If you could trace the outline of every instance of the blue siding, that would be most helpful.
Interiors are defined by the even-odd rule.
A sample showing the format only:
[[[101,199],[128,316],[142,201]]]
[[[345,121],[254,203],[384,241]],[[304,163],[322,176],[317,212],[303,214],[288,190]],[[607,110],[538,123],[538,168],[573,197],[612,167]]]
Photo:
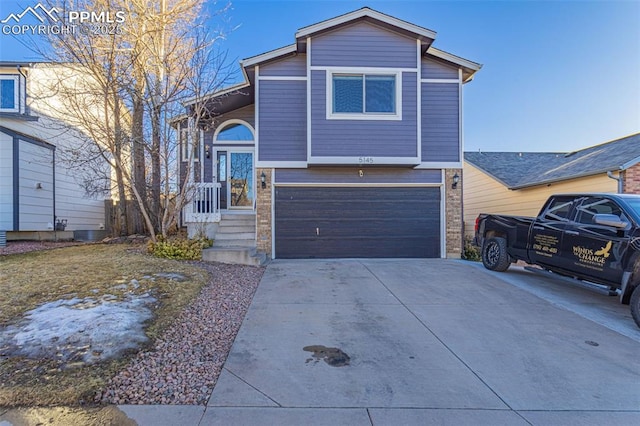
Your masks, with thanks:
[[[307,145],[306,130],[307,119],[306,114],[306,81],[275,81],[261,80],[259,84],[259,144],[258,161],[307,161],[306,149]]]
[[[324,71],[312,71],[312,147],[312,156],[340,156],[415,157],[417,153],[417,114],[416,73],[403,73],[402,87],[403,91],[402,121],[348,120],[326,120],[326,80]]]
[[[275,181],[277,184],[292,183],[314,183],[318,184],[329,183],[356,184],[399,183],[412,183],[435,184],[441,183],[441,170],[418,169],[391,167],[384,168],[378,167],[363,168],[351,167],[315,167],[306,169],[276,169]],[[364,175],[360,177],[359,170],[363,170]]]
[[[233,119],[238,119],[246,121],[248,123],[255,129],[255,110],[254,105],[250,105],[218,116],[214,119],[214,127],[216,128],[223,123],[228,120]],[[206,141],[211,141],[213,136],[213,131],[209,139],[205,138]]]
[[[306,55],[303,54],[290,57],[280,60],[262,65],[260,65],[259,74],[261,76],[289,76],[306,77]]]
[[[415,39],[409,38],[365,22],[359,22],[312,38],[311,49],[311,66],[341,66],[417,68],[417,47]]]
[[[426,79],[459,79],[458,68],[445,65],[433,59],[423,58],[421,62],[421,78]]]
[[[460,161],[459,109],[459,84],[427,83],[422,83],[422,161],[455,162]]]

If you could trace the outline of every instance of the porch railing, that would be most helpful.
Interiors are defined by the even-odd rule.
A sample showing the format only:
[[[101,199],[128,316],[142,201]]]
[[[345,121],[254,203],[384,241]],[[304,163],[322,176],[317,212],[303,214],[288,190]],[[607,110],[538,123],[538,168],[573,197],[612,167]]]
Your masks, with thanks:
[[[193,186],[191,201],[184,207],[184,221],[188,223],[191,222],[201,223],[212,222],[219,222],[221,217],[220,212],[220,195],[221,183],[194,183]]]

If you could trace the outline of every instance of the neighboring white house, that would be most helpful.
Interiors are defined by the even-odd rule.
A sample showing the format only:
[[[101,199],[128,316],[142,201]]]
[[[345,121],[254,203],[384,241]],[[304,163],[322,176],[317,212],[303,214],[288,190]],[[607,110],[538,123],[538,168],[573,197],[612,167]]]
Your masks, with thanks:
[[[43,83],[55,70],[56,65],[42,63],[32,64],[0,61],[0,231],[7,231],[7,239],[38,238],[49,238],[54,236],[42,231],[53,231],[64,223],[67,231],[75,231],[76,237],[84,231],[97,231],[105,228],[105,198],[109,198],[108,191],[87,197],[83,181],[86,177],[81,170],[72,168],[62,160],[67,149],[81,146],[79,132],[71,130],[60,121],[60,115],[51,100],[56,98],[54,93],[47,93],[47,102],[42,101],[44,91],[49,90]],[[106,161],[103,169],[106,177],[109,173]],[[66,233],[66,238],[74,235]]]

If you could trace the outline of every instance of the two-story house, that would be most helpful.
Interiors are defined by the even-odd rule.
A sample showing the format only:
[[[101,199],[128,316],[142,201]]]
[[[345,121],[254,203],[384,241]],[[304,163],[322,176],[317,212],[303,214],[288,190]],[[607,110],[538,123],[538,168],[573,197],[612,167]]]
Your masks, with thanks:
[[[82,172],[68,167],[63,160],[62,151],[70,146],[78,145],[80,136],[59,120],[55,107],[56,95],[45,82],[53,79],[60,66],[47,63],[0,62],[0,230],[9,240],[28,239],[56,239],[60,238],[93,239],[103,235],[105,224],[105,197],[109,196],[107,191],[99,198],[86,196],[81,178]],[[109,170],[105,161],[104,172],[108,176]]]
[[[274,258],[460,257],[462,242],[462,201],[461,192],[463,139],[462,128],[462,88],[482,66],[433,47],[435,32],[367,8],[361,9],[297,30],[294,43],[241,61],[246,82],[205,97],[215,114],[201,133],[201,142],[193,164],[193,175],[199,189],[192,203],[187,206],[182,221],[192,232],[206,222],[216,250],[252,247]]]

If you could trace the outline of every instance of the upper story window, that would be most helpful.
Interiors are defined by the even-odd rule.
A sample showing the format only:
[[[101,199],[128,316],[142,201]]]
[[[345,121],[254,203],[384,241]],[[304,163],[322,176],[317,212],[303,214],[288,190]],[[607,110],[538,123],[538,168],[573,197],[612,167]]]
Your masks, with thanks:
[[[4,76],[0,76],[0,112],[19,112],[19,76]]]
[[[401,72],[386,71],[364,72],[345,72],[337,71],[327,71],[327,119],[387,120],[401,120]]]

